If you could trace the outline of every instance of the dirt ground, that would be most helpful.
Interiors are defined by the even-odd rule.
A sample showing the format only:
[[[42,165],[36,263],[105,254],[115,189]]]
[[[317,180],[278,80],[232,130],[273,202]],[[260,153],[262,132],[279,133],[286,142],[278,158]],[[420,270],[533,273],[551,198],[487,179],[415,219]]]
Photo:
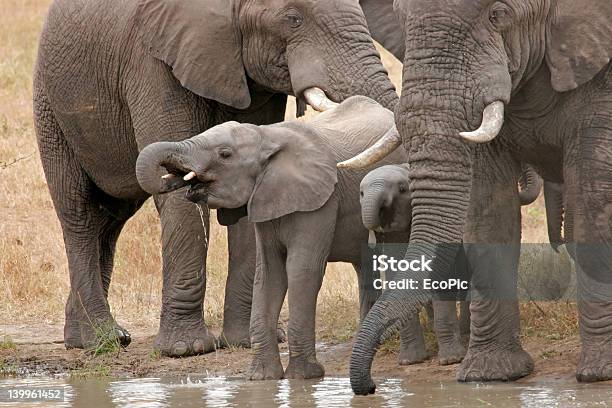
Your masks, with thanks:
[[[55,375],[77,377],[109,376],[114,378],[137,377],[179,377],[188,375],[223,376],[244,376],[251,360],[250,349],[221,349],[205,355],[185,358],[164,358],[152,352],[155,331],[153,327],[131,326],[134,341],[127,349],[99,357],[93,357],[83,350],[66,350],[62,342],[62,326],[55,324],[29,324],[25,325],[0,325],[0,331],[10,336],[15,344],[0,350],[0,370],[13,376],[28,376]],[[519,381],[525,383],[553,380],[567,382],[574,381],[574,371],[580,351],[578,336],[555,341],[544,339],[528,338],[524,340],[525,349],[534,357],[535,373]],[[413,379],[417,380],[454,381],[457,365],[440,366],[434,357],[421,364],[401,367],[397,365],[397,350],[386,346],[384,351],[379,351],[372,371],[376,377]],[[334,341],[317,345],[318,358],[325,367],[327,376],[347,376],[352,342]],[[280,344],[283,363],[286,367],[288,356],[287,344]]]

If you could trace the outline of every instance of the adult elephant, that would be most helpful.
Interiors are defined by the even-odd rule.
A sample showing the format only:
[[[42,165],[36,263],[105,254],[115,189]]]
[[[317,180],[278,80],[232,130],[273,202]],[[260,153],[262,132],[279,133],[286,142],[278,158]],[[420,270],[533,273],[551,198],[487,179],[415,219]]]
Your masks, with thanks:
[[[295,95],[321,110],[354,94],[365,94],[393,109],[398,98],[371,40],[361,8],[352,0],[315,1],[311,0],[56,0],[52,5],[41,36],[34,88],[35,121],[40,154],[51,194],[63,231],[72,288],[66,305],[65,346],[80,349],[93,341],[95,326],[107,321],[114,325],[122,345],[130,344],[130,334],[114,322],[107,300],[115,247],[121,228],[149,196],[139,187],[134,170],[139,150],[156,141],[180,141],[227,120],[263,124],[283,120],[287,94]],[[155,347],[168,356],[184,356],[210,351],[216,342],[204,323],[202,306],[205,286],[208,214],[185,199],[183,192],[153,197],[162,223],[163,285],[161,319]],[[252,229],[245,222],[229,230],[230,273],[228,277],[223,338],[229,343],[247,343],[254,263],[254,238]]]
[[[564,183],[565,209],[565,239],[578,264],[578,301],[582,347],[576,374],[578,381],[598,381],[612,378],[612,231],[611,218],[612,108],[612,3],[606,0],[577,1],[563,0],[495,1],[395,0],[395,7],[405,39],[403,91],[396,113],[397,130],[390,132],[373,148],[346,165],[368,165],[401,144],[408,150],[413,201],[412,250],[406,256],[437,255],[433,264],[438,275],[446,275],[458,246],[442,244],[466,242],[468,259],[473,269],[472,326],[469,349],[457,375],[459,380],[513,380],[533,372],[533,360],[522,348],[518,338],[519,314],[515,288],[520,238],[519,200],[515,187],[520,171],[519,160],[532,164],[546,181]],[[351,384],[357,395],[375,391],[369,371],[375,351],[386,328],[405,317],[429,296],[424,293],[408,300],[398,291],[386,291],[374,306],[358,334],[351,361]],[[505,297],[486,296],[489,286],[506,286]],[[476,132],[465,131],[480,126]]]

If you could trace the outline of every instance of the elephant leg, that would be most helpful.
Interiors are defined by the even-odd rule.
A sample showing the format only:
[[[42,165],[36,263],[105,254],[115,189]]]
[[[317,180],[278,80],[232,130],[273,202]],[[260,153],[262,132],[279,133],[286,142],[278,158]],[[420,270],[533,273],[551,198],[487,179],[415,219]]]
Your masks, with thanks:
[[[566,166],[564,177],[566,188],[566,231],[569,251],[574,257],[577,274],[577,294],[581,343],[581,352],[576,372],[577,381],[585,382],[612,380],[612,190],[610,180],[612,155],[607,148],[611,142],[610,124],[597,128],[585,130],[579,139],[583,142],[575,147],[575,151],[566,152],[566,157],[572,158],[570,165]]]
[[[315,345],[316,338],[315,325],[317,297],[322,284],[324,273],[334,236],[336,225],[335,221],[338,211],[338,201],[332,197],[324,206],[315,212],[307,213],[293,213],[286,224],[291,223],[292,236],[288,238],[287,266],[289,319],[288,330],[289,356],[289,363],[285,373],[285,378],[298,379],[319,378],[325,375],[324,367],[317,361]]]
[[[251,314],[251,308],[253,292],[253,283],[255,268],[256,250],[254,226],[244,217],[236,224],[228,227],[228,250],[229,254],[228,271],[224,304],[224,310],[223,331],[219,339],[220,347],[234,346],[243,347],[250,347],[250,340],[249,329]],[[286,341],[286,334],[279,322],[277,329],[277,341],[282,342]]]
[[[205,293],[206,275],[206,262],[208,234],[208,209],[200,207],[186,199],[183,191],[153,197],[160,216],[162,229],[163,282],[162,305],[159,331],[153,346],[165,356],[180,357],[204,353],[215,350],[215,339],[206,326],[203,317],[203,301]]]
[[[229,255],[228,268],[228,274],[225,293],[224,308],[223,331],[220,337],[220,345],[224,347],[233,346],[250,347],[249,329],[251,314],[251,307],[253,292],[253,282],[255,270],[256,249],[254,225],[244,218],[236,224],[228,227],[228,251]]]
[[[247,376],[249,380],[258,380],[279,379],[283,378],[283,369],[280,357],[277,339],[277,323],[287,290],[287,278],[284,247],[276,238],[273,225],[274,222],[259,224],[256,230],[257,242],[257,254],[255,274],[253,286],[253,299],[250,326],[250,340],[253,353],[253,359]]]
[[[400,351],[398,359],[399,365],[410,365],[424,362],[429,356],[429,355],[426,349],[424,337],[419,315],[418,313],[417,313],[404,323],[400,329]]]
[[[468,214],[467,229],[464,238],[469,268],[472,274],[471,285],[471,331],[468,350],[460,366],[457,376],[458,381],[505,381],[514,380],[530,374],[533,370],[533,360],[522,348],[519,338],[520,319],[517,295],[517,274],[520,249],[520,207],[517,189],[518,164],[506,154],[500,153],[492,158],[498,170],[493,177],[490,166],[473,169],[475,178],[472,193],[472,201]]]
[[[40,156],[55,209],[61,224],[67,256],[71,288],[66,305],[65,312],[64,343],[67,348],[84,348],[94,344],[97,330],[108,325],[115,325],[117,338],[124,347],[130,343],[130,334],[117,326],[112,316],[106,299],[101,272],[99,242],[104,225],[111,221],[111,215],[101,207],[101,203],[96,199],[100,192],[82,168],[70,146],[65,141],[62,130],[57,122],[45,96],[37,88],[34,100],[35,120]]]
[[[379,278],[380,275],[378,271],[374,271],[367,268],[364,270],[359,263],[355,262],[352,264],[357,274],[359,289],[360,320],[360,322],[364,320],[367,314],[380,295],[381,291],[374,288],[373,284],[374,280]]]
[[[108,198],[103,206],[110,215],[102,227],[99,237],[99,246],[100,268],[105,295],[107,298],[113,271],[115,251],[117,242],[120,234],[125,224],[138,210],[145,201],[139,201],[135,202],[120,200],[114,200],[109,202]]]
[[[105,297],[108,298],[108,296],[113,270],[116,245],[120,234],[125,224],[129,218],[135,214],[137,210],[141,207],[144,201],[130,202],[122,200],[114,200],[110,202],[106,199],[103,206],[111,216],[107,218],[103,226],[99,235],[99,263]],[[131,343],[131,337],[128,331],[116,323],[118,331],[122,333],[125,338],[124,343]]]
[[[457,318],[456,301],[447,301],[433,300],[434,316],[434,330],[436,334],[439,349],[438,354],[438,358],[440,365],[448,365],[461,362],[466,352],[466,350],[461,341],[459,329],[459,323]]]
[[[467,346],[469,342],[470,330],[471,321],[470,308],[470,301],[460,301],[459,327],[460,334],[462,343]]]
[[[323,377],[325,372],[323,366],[317,361],[315,346],[315,323],[317,296],[322,284],[326,263],[326,256],[307,254],[301,248],[296,251],[289,253],[287,262],[289,315],[288,335],[289,349],[289,363],[285,373],[285,378],[294,379],[306,379]],[[305,243],[303,248],[309,248],[309,244]]]

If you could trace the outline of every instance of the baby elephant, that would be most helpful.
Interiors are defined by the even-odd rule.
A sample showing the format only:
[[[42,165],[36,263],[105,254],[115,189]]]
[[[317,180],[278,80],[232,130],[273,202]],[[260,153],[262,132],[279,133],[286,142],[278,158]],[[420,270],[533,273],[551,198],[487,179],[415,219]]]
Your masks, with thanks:
[[[371,285],[373,277],[360,274],[361,248],[368,241],[368,230],[360,223],[359,184],[367,171],[337,170],[337,163],[352,157],[375,142],[394,126],[393,113],[367,97],[352,97],[332,110],[322,113],[309,122],[287,122],[265,126],[228,122],[180,143],[155,143],[142,150],[137,162],[137,178],[147,192],[158,194],[189,186],[186,195],[190,200],[216,208],[220,223],[227,225],[246,215],[255,224],[257,256],[251,319],[251,344],[253,351],[253,361],[248,375],[250,379],[313,378],[324,376],[324,369],[315,356],[315,317],[317,296],[323,279],[326,263],[340,261],[352,263],[358,272],[362,318],[378,295]],[[288,338],[290,354],[288,368],[283,372],[276,338],[278,317],[287,291],[289,310]],[[398,149],[379,165],[402,163],[407,160],[403,149]],[[408,242],[408,232],[398,232],[388,237],[395,242]]]

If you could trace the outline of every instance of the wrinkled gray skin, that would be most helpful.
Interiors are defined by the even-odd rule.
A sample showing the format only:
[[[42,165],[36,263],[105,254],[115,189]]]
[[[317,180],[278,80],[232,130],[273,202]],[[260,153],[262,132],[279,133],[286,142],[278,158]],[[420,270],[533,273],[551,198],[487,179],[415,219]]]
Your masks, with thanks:
[[[405,240],[409,238],[412,212],[409,188],[410,183],[408,165],[386,165],[371,171],[364,177],[360,184],[361,219],[365,228],[371,231],[376,231],[382,235],[383,242],[388,243],[387,234],[403,232]],[[469,336],[469,315],[466,302],[462,302],[461,323],[457,318],[456,302],[433,300],[433,326],[438,342],[438,359],[441,366],[460,362],[464,357],[466,350],[462,342],[462,337]],[[401,341],[399,359],[399,365],[408,365],[422,362],[428,358],[423,332],[418,314],[414,314],[400,330]]]
[[[298,95],[311,86],[321,87],[332,100],[340,101],[354,94],[366,94],[391,109],[398,100],[370,38],[361,8],[352,0],[317,2],[310,0],[123,0],[56,0],[51,7],[41,37],[34,87],[35,123],[42,162],[55,208],[62,225],[72,288],[66,305],[65,346],[83,348],[93,339],[92,326],[104,321],[114,322],[107,300],[116,241],[124,224],[150,196],[138,186],[134,169],[139,150],[155,141],[180,141],[228,120],[261,124],[283,120],[287,94]],[[215,341],[203,322],[202,305],[205,290],[208,212],[204,207],[202,212],[181,193],[153,197],[162,223],[163,286],[160,328],[154,346],[167,356],[184,356],[213,350]],[[244,221],[229,229],[229,269],[222,339],[231,344],[247,344],[255,253],[253,229]],[[129,332],[117,325],[117,334],[123,346],[130,343]]]
[[[368,232],[360,223],[359,183],[367,171],[336,171],[336,164],[368,146],[394,125],[393,113],[370,99],[362,96],[349,99],[333,110],[321,114],[309,122],[287,122],[266,126],[258,126],[228,122],[180,143],[161,142],[148,146],[139,155],[136,173],[141,186],[151,194],[167,193],[188,186],[179,192],[193,201],[205,204],[227,214],[246,215],[255,225],[258,263],[255,278],[251,324],[251,342],[254,354],[249,379],[312,378],[324,376],[324,369],[315,356],[315,323],[316,301],[327,262],[351,262],[358,272],[360,292],[361,317],[365,315],[379,294],[371,286],[374,277],[360,273],[362,246],[368,241]],[[288,336],[290,355],[288,368],[283,372],[276,337],[276,323],[287,291],[289,308]],[[381,163],[402,163],[407,159],[402,148],[398,150]],[[388,238],[398,242],[408,239],[408,232],[390,233]],[[185,182],[181,176],[196,171],[197,179]],[[161,179],[165,173],[174,174],[171,178]]]
[[[438,256],[434,264],[438,273],[448,271],[455,254],[437,244],[458,242],[507,244],[507,249],[495,255],[484,246],[466,245],[469,262],[475,267],[471,308],[472,328],[469,348],[457,374],[460,381],[514,380],[533,372],[533,361],[520,345],[518,301],[483,296],[487,283],[505,281],[508,287],[515,287],[520,238],[520,210],[515,187],[520,170],[519,160],[533,165],[544,180],[565,184],[565,238],[578,264],[578,304],[582,349],[575,376],[580,382],[612,379],[612,301],[611,297],[612,187],[612,148],[612,67],[608,61],[612,53],[612,3],[607,0],[452,1],[442,0],[396,0],[395,8],[405,40],[403,91],[396,113],[396,122],[409,155],[413,212],[411,245],[433,244]],[[428,297],[406,299],[399,293],[386,293],[376,302],[359,331],[351,361],[351,384],[357,395],[375,392],[369,371],[375,352],[386,327],[413,312]],[[499,100],[505,104],[505,122],[498,136],[491,143],[477,144],[463,140],[458,133],[479,128],[485,106]]]

